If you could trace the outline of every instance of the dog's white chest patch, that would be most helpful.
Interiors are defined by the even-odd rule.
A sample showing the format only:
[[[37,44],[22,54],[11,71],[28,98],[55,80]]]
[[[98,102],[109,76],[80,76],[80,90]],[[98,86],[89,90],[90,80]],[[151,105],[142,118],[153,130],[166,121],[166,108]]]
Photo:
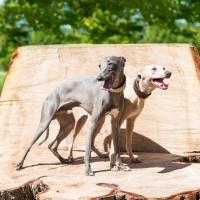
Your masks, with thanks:
[[[118,115],[119,111],[119,109],[115,108],[111,110],[109,114],[112,115],[115,119]]]

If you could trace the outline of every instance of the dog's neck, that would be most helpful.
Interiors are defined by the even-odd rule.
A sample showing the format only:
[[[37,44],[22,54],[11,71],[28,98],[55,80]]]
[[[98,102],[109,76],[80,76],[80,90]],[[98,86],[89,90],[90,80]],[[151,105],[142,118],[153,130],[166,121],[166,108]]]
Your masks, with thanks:
[[[121,74],[115,81],[113,84],[112,88],[108,90],[111,92],[115,93],[119,93],[123,92],[126,86],[126,76],[123,74]]]
[[[144,99],[148,98],[151,94],[151,93],[153,90],[153,88],[148,87],[144,84],[142,83],[141,79],[136,79],[134,82],[134,90],[138,98],[143,99]]]
[[[119,88],[122,84],[123,86],[124,81],[124,77],[125,77],[124,73],[120,73],[120,74],[116,76],[112,87],[114,89]]]

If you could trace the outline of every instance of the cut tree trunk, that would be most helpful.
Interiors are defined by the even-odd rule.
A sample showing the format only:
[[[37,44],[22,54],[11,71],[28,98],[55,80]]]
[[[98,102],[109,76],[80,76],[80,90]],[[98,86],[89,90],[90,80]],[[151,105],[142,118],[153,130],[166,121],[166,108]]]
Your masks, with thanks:
[[[0,190],[18,186],[24,182],[44,176],[43,181],[48,183],[50,189],[46,194],[42,194],[40,198],[65,199],[77,199],[81,197],[95,197],[109,193],[109,188],[102,188],[95,184],[102,182],[116,183],[126,191],[140,194],[149,197],[156,197],[169,196],[187,190],[200,188],[200,184],[190,184],[197,179],[192,175],[188,174],[184,177],[180,176],[191,170],[197,170],[198,166],[192,164],[173,165],[173,159],[179,155],[183,155],[188,152],[200,152],[200,59],[195,47],[188,45],[167,44],[163,45],[152,45],[60,45],[19,47],[14,53],[10,61],[9,71],[4,84],[0,101],[0,156],[1,160],[0,173]],[[98,65],[102,57],[111,55],[124,56],[126,60],[125,72],[128,80],[125,95],[130,98],[133,93],[133,82],[136,77],[137,71],[147,64],[160,64],[172,71],[172,75],[168,91],[156,90],[147,100],[143,111],[137,120],[135,126],[135,134],[133,134],[133,150],[139,152],[152,152],[156,153],[140,154],[145,160],[142,164],[138,164],[138,169],[132,172],[122,173],[116,178],[116,173],[108,171],[110,161],[94,158],[93,168],[98,171],[96,177],[91,179],[84,177],[84,170],[83,159],[85,147],[86,133],[88,129],[88,122],[83,128],[75,143],[75,153],[78,157],[74,165],[65,166],[60,164],[47,148],[48,143],[56,136],[58,129],[58,123],[53,121],[50,126],[50,136],[47,142],[42,146],[35,145],[29,154],[25,163],[26,168],[17,173],[14,166],[33,137],[39,121],[42,103],[47,95],[57,86],[66,79],[79,76],[96,76],[98,72]],[[106,122],[96,140],[96,145],[103,150],[103,141],[110,132],[110,120],[108,116]],[[153,170],[161,167],[167,169],[173,168],[170,176],[164,173],[162,178]],[[77,117],[86,113],[78,107],[75,111]],[[65,141],[61,146],[61,153],[66,156]],[[149,184],[155,177],[159,178],[161,183]],[[155,191],[153,187],[157,184],[161,188]],[[166,187],[164,180],[172,185]],[[182,184],[176,188],[178,181]],[[185,171],[175,170],[176,167]],[[134,180],[133,186],[129,183]],[[162,155],[159,160],[157,155]],[[142,184],[145,189],[140,189]],[[169,167],[167,161],[172,164]],[[172,184],[167,178],[171,178]],[[169,154],[159,154],[164,152]]]

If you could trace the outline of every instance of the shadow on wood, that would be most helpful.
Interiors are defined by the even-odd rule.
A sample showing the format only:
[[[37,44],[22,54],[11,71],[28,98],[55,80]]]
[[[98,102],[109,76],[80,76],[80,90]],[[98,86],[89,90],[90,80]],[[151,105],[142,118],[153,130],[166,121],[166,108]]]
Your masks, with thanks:
[[[170,153],[170,152],[159,144],[147,137],[141,134],[134,132],[132,134],[132,148],[133,152],[149,152],[166,153]],[[125,129],[121,129],[120,132],[120,151],[122,152],[126,152],[125,143],[126,145],[126,136]],[[109,135],[105,137],[104,142],[104,151],[109,151],[111,144],[111,135]]]

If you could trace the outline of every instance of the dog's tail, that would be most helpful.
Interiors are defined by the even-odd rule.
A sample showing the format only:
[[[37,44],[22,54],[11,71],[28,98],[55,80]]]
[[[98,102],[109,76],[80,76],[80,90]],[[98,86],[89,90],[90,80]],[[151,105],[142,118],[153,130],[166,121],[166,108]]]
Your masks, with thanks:
[[[49,126],[46,130],[46,135],[44,139],[45,140],[43,140],[38,144],[41,145],[48,139],[49,135]]]

